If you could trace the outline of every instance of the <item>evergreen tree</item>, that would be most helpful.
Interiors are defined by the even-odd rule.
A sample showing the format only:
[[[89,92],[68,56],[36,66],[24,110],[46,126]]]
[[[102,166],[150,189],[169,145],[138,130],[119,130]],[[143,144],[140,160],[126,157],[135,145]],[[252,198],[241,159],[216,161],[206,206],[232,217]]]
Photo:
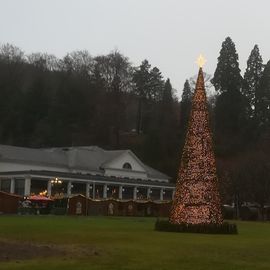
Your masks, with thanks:
[[[175,149],[176,149],[178,139],[177,138],[177,133],[175,132],[177,128],[177,120],[175,108],[175,102],[173,98],[172,91],[172,87],[169,79],[167,79],[165,83],[164,88],[162,100],[160,105],[159,116],[159,126],[161,138],[160,139],[160,144],[164,146],[163,152],[165,155],[170,157],[176,153]]]
[[[187,126],[191,108],[192,95],[192,91],[188,80],[186,80],[184,84],[184,86],[182,94],[182,98],[180,104],[180,126],[181,132],[182,130],[184,135],[187,127]]]
[[[257,121],[259,127],[265,128],[269,128],[270,126],[270,60],[266,65],[261,78],[260,81],[257,93],[256,106],[256,123]]]
[[[180,155],[181,155],[185,140],[186,133],[191,109],[192,98],[193,92],[191,88],[190,84],[188,80],[186,80],[184,84],[184,87],[182,92],[182,96],[180,104],[180,115],[179,120],[180,118],[179,125],[179,132],[178,137],[179,135],[179,141]]]
[[[220,52],[220,56],[218,58],[218,62],[217,67],[215,71],[213,79],[210,81],[214,84],[215,89],[221,93],[227,92],[240,91],[242,84],[242,78],[240,72],[238,60],[238,55],[236,51],[234,43],[230,37],[227,37],[223,43],[222,42],[222,47]]]
[[[164,86],[164,81],[162,75],[160,71],[157,67],[155,67],[151,69],[150,74],[150,87],[148,95],[149,100],[160,101],[162,98]]]
[[[138,98],[137,117],[136,122],[136,129],[138,134],[142,133],[142,129],[143,123],[142,125],[143,119],[143,108],[145,104],[146,99],[150,90],[150,81],[151,79],[150,74],[150,70],[151,66],[147,60],[144,60],[139,67],[134,71],[133,78],[133,82],[135,83],[135,87],[134,91],[136,95]]]
[[[247,67],[244,75],[244,79],[242,92],[245,97],[246,97],[247,103],[247,109],[248,117],[253,117],[255,116],[257,111],[258,95],[258,88],[260,79],[262,75],[263,69],[263,63],[262,58],[260,54],[258,45],[255,45],[248,59],[247,63]]]
[[[240,72],[238,60],[238,55],[235,48],[235,45],[229,36],[222,44],[222,46],[218,60],[217,68],[216,68],[213,79],[211,81],[219,94],[217,98],[215,110],[215,130],[217,139],[221,142],[221,146],[225,151],[234,150],[238,147],[241,141],[240,132],[243,126],[243,120],[245,107],[243,97],[241,93],[242,79]]]
[[[155,108],[155,103],[161,101],[163,93],[164,87],[164,83],[162,75],[159,69],[155,67],[151,69],[151,65],[149,64],[147,60],[144,60],[140,66],[135,71],[133,77],[133,81],[135,84],[135,93],[138,98],[137,118],[136,129],[138,134],[143,133],[147,133],[149,129],[151,129],[157,115]]]
[[[173,98],[173,90],[169,79],[167,79],[165,83],[164,88],[161,104],[159,112],[159,146],[161,149],[161,156],[160,161],[162,161],[159,167],[170,176],[175,176],[177,170],[178,162],[178,153],[176,150],[179,146],[179,140],[178,135],[176,131],[178,129],[178,125],[177,116],[175,108],[175,102]]]
[[[140,66],[134,71],[133,78],[133,82],[134,82],[136,86],[134,90],[137,96],[145,98],[147,97],[149,91],[150,81],[150,70],[151,66],[147,60],[143,60]]]
[[[183,89],[181,101],[184,102],[191,102],[192,96],[192,91],[188,80],[186,80],[184,84],[184,88]]]
[[[171,108],[173,102],[172,91],[172,87],[170,81],[170,79],[167,79],[164,85],[164,89],[163,94],[162,102],[165,108],[166,107],[168,106],[168,109],[172,109]]]
[[[169,79],[167,79],[164,85],[162,98],[160,102],[152,107],[151,118],[152,120],[145,135],[144,149],[144,153],[145,157],[149,160],[150,165],[152,161],[160,170],[166,173],[171,176],[175,176],[176,171],[178,163],[177,154],[178,154],[176,150],[178,146],[177,127],[177,118],[175,101],[173,98],[173,90]]]

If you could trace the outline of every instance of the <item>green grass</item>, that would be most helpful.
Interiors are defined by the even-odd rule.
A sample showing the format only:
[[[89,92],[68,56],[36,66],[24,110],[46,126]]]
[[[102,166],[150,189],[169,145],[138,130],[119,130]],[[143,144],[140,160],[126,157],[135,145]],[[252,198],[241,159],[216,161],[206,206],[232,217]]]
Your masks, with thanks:
[[[0,270],[17,269],[52,270],[57,269],[70,270],[84,269],[137,270],[163,270],[183,270],[187,269],[198,270],[228,270],[241,269],[245,270],[270,269],[270,224],[255,222],[238,222],[239,235],[212,235],[159,232],[153,231],[155,219],[151,218],[95,217],[70,217],[48,216],[0,216],[0,238],[21,241],[29,241],[39,243],[82,246],[89,245],[98,251],[98,255],[90,255],[86,257],[56,258],[25,260],[19,262],[0,262]]]

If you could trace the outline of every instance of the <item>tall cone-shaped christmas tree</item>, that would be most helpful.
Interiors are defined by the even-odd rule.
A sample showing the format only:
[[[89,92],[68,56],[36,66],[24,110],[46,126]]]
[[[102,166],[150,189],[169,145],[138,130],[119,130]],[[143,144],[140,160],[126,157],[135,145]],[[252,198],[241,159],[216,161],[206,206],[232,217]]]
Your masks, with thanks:
[[[196,87],[192,101],[192,106],[187,133],[180,166],[176,187],[175,197],[173,203],[170,215],[170,223],[177,224],[185,223],[186,224],[221,224],[223,221],[221,211],[220,195],[218,189],[218,184],[212,138],[209,125],[209,120],[206,94],[205,90],[203,72],[202,67],[200,67],[197,80]]]

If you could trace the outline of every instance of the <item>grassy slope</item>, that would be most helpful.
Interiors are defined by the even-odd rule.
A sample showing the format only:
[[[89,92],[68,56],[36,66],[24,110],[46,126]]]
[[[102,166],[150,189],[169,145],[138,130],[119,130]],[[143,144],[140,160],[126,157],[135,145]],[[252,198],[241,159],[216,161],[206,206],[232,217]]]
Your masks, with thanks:
[[[153,229],[155,220],[150,218],[121,218],[91,217],[87,218],[81,217],[63,217],[51,216],[47,217],[25,216],[1,216],[0,221],[0,238],[22,240],[31,240],[39,243],[84,244],[91,245],[100,252],[98,256],[92,255],[84,259],[73,258],[66,260],[62,258],[41,260],[41,259],[17,262],[0,263],[0,270],[11,269],[36,269],[40,270],[45,269],[51,270],[56,269],[105,269],[116,270],[127,269],[138,270],[142,269],[171,270],[177,269],[208,270],[214,269],[219,270],[224,269],[228,270],[241,269],[245,270],[270,269],[270,223],[239,222],[240,235],[210,235],[155,232]]]

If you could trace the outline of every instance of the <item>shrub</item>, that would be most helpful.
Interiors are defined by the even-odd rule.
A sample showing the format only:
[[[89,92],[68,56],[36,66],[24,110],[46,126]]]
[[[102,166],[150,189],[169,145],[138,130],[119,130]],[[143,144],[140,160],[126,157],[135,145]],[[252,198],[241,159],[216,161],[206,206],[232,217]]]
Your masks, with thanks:
[[[184,224],[186,223],[178,224],[173,224],[171,223],[167,220],[157,220],[155,224],[155,230],[160,231],[173,232],[194,233],[216,234],[238,234],[238,232],[236,224],[225,222],[221,224]]]

